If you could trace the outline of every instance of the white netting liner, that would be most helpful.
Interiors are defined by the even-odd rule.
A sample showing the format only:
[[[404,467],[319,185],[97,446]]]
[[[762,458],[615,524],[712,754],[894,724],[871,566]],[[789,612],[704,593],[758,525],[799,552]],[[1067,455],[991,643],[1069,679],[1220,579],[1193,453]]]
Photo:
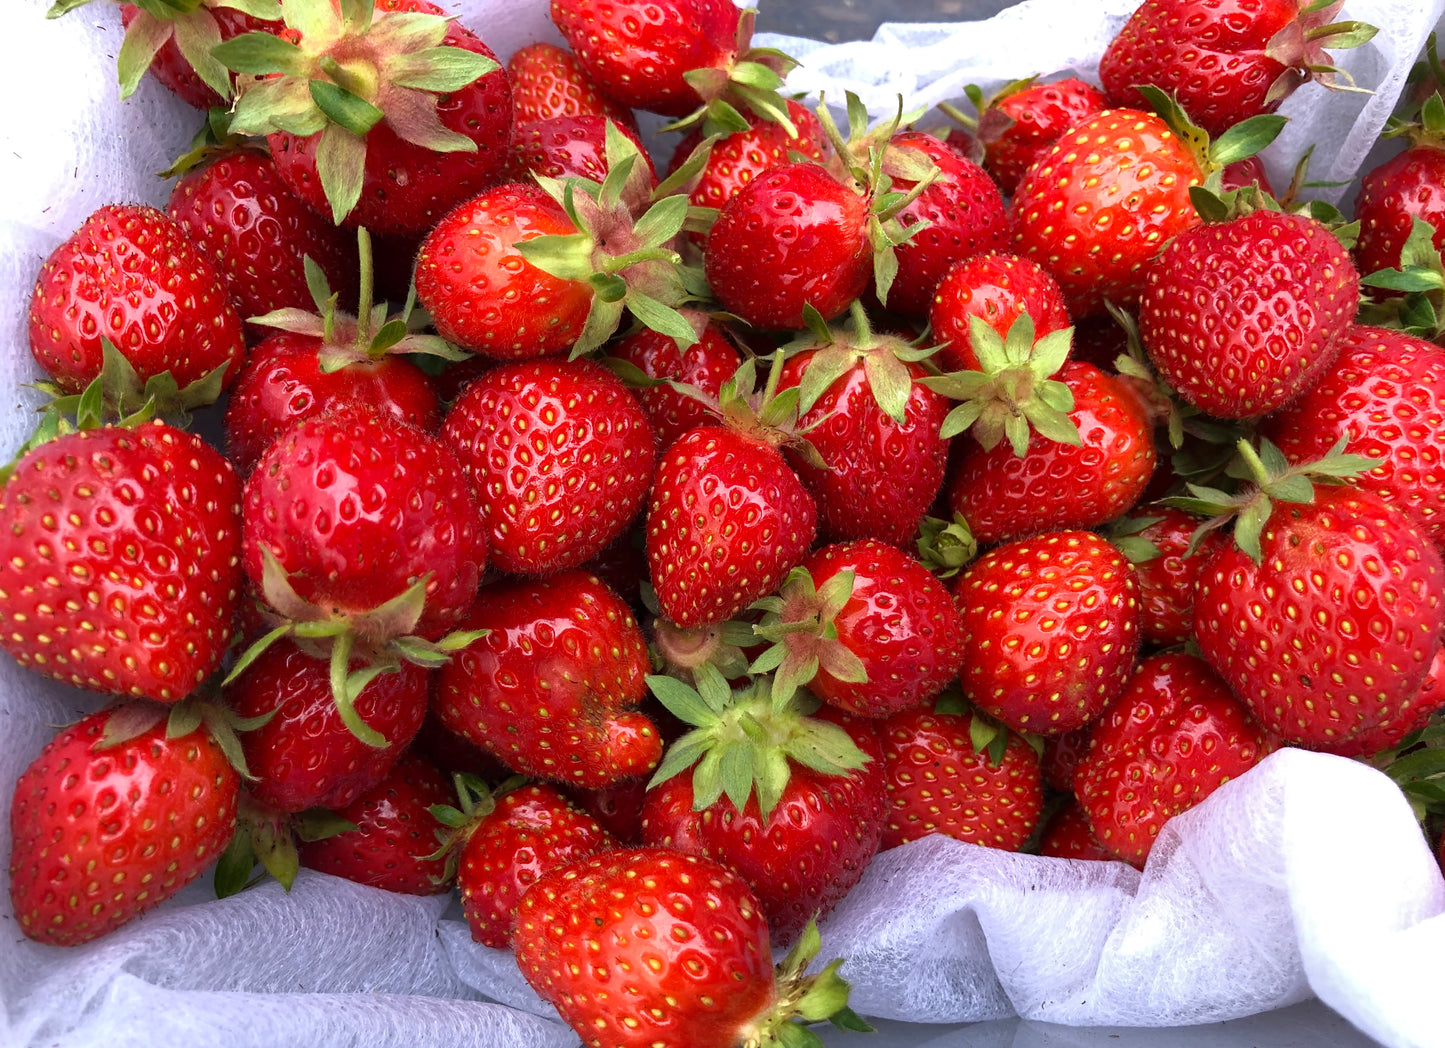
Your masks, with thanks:
[[[1143,876],[1124,866],[1009,855],[933,838],[884,854],[824,927],[824,956],[845,955],[857,1009],[873,1016],[938,1022],[1024,1017],[1080,1025],[1181,1025],[1250,1015],[1317,995],[1375,1038],[1392,1045],[1445,1045],[1433,989],[1445,942],[1445,885],[1403,798],[1385,777],[1353,761],[1285,750],[1167,827]],[[393,896],[304,871],[289,897],[272,884],[217,903],[204,880],[147,918],[87,947],[67,950],[35,946],[10,925],[0,936],[0,1038],[18,1045],[443,1046],[450,1048],[560,1048],[577,1040],[526,986],[508,954],[477,947],[445,900]],[[197,124],[196,114],[148,81],[126,105],[117,102],[112,70],[120,36],[115,10],[102,3],[47,23],[44,0],[25,0],[0,15],[10,56],[0,71],[7,107],[0,133],[0,333],[0,454],[8,456],[29,429],[35,399],[18,385],[36,376],[25,342],[24,307],[40,261],[98,205],[119,200],[163,203],[169,187],[152,175],[180,152]],[[790,82],[834,100],[855,89],[882,115],[902,92],[910,109],[1045,69],[1089,72],[1134,0],[1030,0],[990,21],[966,25],[886,27],[871,45],[780,41],[806,63]],[[1267,158],[1279,185],[1306,144],[1318,143],[1313,175],[1325,181],[1349,180],[1365,158],[1445,0],[1352,0],[1346,14],[1383,27],[1379,38],[1342,60],[1374,97],[1303,89],[1285,107],[1294,121]],[[0,658],[0,818],[8,824],[9,786],[60,725],[101,703],[28,674]],[[470,0],[452,7],[504,57],[533,38],[557,39],[542,0]]]

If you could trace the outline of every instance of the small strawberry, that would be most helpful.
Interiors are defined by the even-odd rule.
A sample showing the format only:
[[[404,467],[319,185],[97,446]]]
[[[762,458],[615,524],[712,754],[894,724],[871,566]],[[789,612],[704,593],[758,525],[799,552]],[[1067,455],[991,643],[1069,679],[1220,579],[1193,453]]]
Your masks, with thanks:
[[[747,130],[733,130],[712,144],[703,167],[689,196],[698,207],[720,209],[750,183],[770,168],[788,163],[793,153],[805,160],[823,163],[827,147],[826,137],[817,118],[798,102],[789,100],[786,112],[796,134],[777,121],[752,114],[747,117]],[[669,166],[669,175],[682,166],[703,142],[703,127],[692,131],[678,143]]]
[[[979,370],[981,365],[972,344],[969,316],[979,316],[1001,337],[1006,338],[1015,321],[1025,313],[1032,319],[1035,336],[1039,338],[1070,327],[1063,295],[1056,281],[1033,260],[1000,252],[979,253],[952,263],[936,286],[929,317],[933,340],[941,345],[935,362],[947,371]]]
[[[10,817],[10,901],[20,929],[30,939],[53,946],[76,946],[118,928],[170,898],[201,874],[222,853],[235,827],[240,777],[202,718],[168,718],[164,707],[133,702],[92,714],[58,733],[21,774],[15,788]]]
[[[575,176],[602,183],[610,169],[606,154],[606,129],[609,121],[601,115],[555,116],[546,120],[518,124],[514,127],[511,146],[512,158],[508,170],[509,178],[519,182],[529,182],[533,176],[561,179]],[[627,126],[613,123],[620,133],[627,136],[636,146],[641,161],[648,169],[650,183],[655,187],[658,179],[638,134]]]
[[[0,488],[0,599],[4,609],[0,645],[21,663],[55,679],[95,691],[174,702],[188,695],[217,669],[229,645],[240,591],[241,486],[230,463],[199,438],[158,421],[134,428],[103,427],[65,434],[27,451]]]
[[[1088,746],[1089,733],[1092,722],[1068,732],[1045,737],[1040,755],[1040,761],[1045,783],[1054,790],[1061,793],[1073,793],[1073,781],[1078,763]]]
[[[662,754],[662,740],[653,722],[635,708],[643,697],[649,665],[645,640],[626,604],[597,578],[577,569],[540,579],[493,585],[482,591],[466,620],[467,629],[488,631],[457,654],[438,674],[434,709],[445,727],[483,748],[520,773],[592,788],[650,772]]]
[[[987,100],[973,87],[966,90],[979,112],[977,120],[967,119],[974,128],[984,154],[981,162],[1005,194],[1013,194],[1027,169],[1063,134],[1109,107],[1108,100],[1096,87],[1076,77],[1043,83],[1033,77],[1006,85]]]
[[[676,380],[691,386],[709,397],[718,398],[724,384],[736,371],[742,360],[741,354],[719,325],[706,315],[694,310],[681,310],[697,332],[697,342],[683,350],[671,337],[649,329],[638,330],[614,341],[608,347],[609,356],[633,366],[649,379]],[[657,436],[656,446],[663,451],[690,429],[718,421],[720,416],[699,398],[687,395],[664,383],[634,390],[637,400],[650,421]]]
[[[600,116],[636,130],[636,119],[630,109],[606,96],[582,68],[575,55],[565,48],[540,40],[518,49],[507,62],[507,71],[511,84],[515,126],[546,121],[557,117]]]
[[[1152,505],[1137,510],[1116,522],[1107,532],[1108,537],[1128,557],[1134,568],[1140,589],[1142,636],[1147,643],[1162,646],[1185,644],[1192,636],[1196,592],[1199,574],[1208,558],[1226,541],[1218,532],[1211,532],[1194,541],[1200,520],[1177,508]]]
[[[1166,654],[1142,660],[1122,695],[1091,729],[1089,747],[1076,770],[1074,790],[1097,840],[1120,857],[1142,868],[1162,826],[1171,818],[1194,807],[1230,779],[1236,778],[1257,764],[1271,749],[1263,729],[1232,695],[1227,685],[1200,659],[1193,656]]]
[[[1050,735],[1065,733],[1092,721],[1123,691],[1132,673],[1140,644],[1138,583],[1126,558],[1101,537],[1084,531],[1059,531],[999,546],[977,558],[959,577],[954,590],[964,629],[965,658],[959,681],[966,700],[1015,730]]]
[[[125,36],[116,58],[121,99],[132,95],[146,71],[188,105],[204,110],[226,105],[232,97],[236,79],[208,50],[212,45],[248,32],[274,32],[281,29],[281,7],[275,0],[201,0],[200,4],[180,6],[143,3],[120,3]],[[83,5],[90,0],[56,0],[46,15],[51,18]]]

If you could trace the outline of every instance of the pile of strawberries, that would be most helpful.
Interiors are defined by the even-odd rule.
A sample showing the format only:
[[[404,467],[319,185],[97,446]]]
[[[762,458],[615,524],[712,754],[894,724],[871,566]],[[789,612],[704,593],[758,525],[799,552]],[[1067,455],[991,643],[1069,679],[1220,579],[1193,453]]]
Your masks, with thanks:
[[[123,5],[122,92],[148,73],[204,112],[164,211],[120,202],[98,210],[43,264],[29,309],[30,344],[54,399],[0,485],[0,646],[31,669],[114,700],[56,735],[15,784],[9,895],[24,934],[57,947],[85,943],[137,917],[212,867],[221,895],[305,866],[394,892],[458,894],[477,942],[514,951],[525,977],[591,1045],[812,1045],[814,1021],[861,1029],[836,962],[810,973],[821,918],[858,882],[876,852],[937,832],[988,847],[1143,865],[1163,824],[1284,745],[1367,759],[1397,776],[1432,834],[1445,803],[1445,654],[1445,268],[1445,75],[1431,49],[1391,131],[1411,146],[1363,180],[1356,222],[1304,196],[1306,173],[1276,194],[1254,155],[1280,131],[1279,101],[1309,79],[1349,88],[1327,52],[1369,39],[1334,6],[1145,0],[1103,56],[1100,82],[1023,80],[944,118],[902,113],[875,125],[853,97],[811,110],[786,94],[789,57],[751,44],[752,17],[725,0],[551,0],[567,49],[537,42],[500,64],[480,35],[421,0],[204,0]],[[633,111],[673,117],[671,165],[655,168]],[[220,421],[224,450],[183,428],[197,411]]]

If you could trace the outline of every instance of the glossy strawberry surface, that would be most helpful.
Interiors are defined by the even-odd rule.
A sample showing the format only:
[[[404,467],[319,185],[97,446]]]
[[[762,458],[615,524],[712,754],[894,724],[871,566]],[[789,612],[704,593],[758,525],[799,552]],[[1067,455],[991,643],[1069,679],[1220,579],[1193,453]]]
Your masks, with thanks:
[[[507,62],[507,71],[511,84],[515,124],[532,123],[565,116],[595,115],[607,118],[635,129],[635,118],[630,109],[606,96],[591,79],[570,50],[545,41],[537,41],[519,48]]]
[[[507,175],[510,180],[526,183],[534,176],[553,178],[581,177],[601,184],[610,168],[606,156],[606,136],[607,118],[596,115],[567,115],[519,124],[514,127],[511,146],[512,156]],[[617,126],[637,146],[640,164],[647,166],[653,186],[658,182],[651,159],[636,132],[624,125]]]
[[[1066,305],[1058,283],[1032,259],[1000,252],[984,252],[956,261],[946,270],[935,289],[928,316],[934,339],[942,345],[935,359],[939,367],[947,371],[980,370],[980,363],[972,345],[968,317],[979,316],[1003,338],[1019,317],[1027,314],[1033,323],[1037,339],[1070,326]]]
[[[1418,218],[1433,227],[1432,242],[1437,250],[1445,246],[1445,151],[1428,145],[1421,145],[1406,149],[1362,174],[1354,209],[1360,228],[1354,255],[1361,274],[1401,267],[1401,250]]]
[[[1026,170],[1063,134],[1108,107],[1108,101],[1099,89],[1075,76],[1046,83],[1032,83],[992,101],[980,116],[979,132],[984,150],[984,165],[1005,193],[1013,194]]]
[[[1164,506],[1141,507],[1131,516],[1135,519],[1152,521],[1134,534],[1157,551],[1146,558],[1131,559],[1139,584],[1142,610],[1141,627],[1145,642],[1161,646],[1184,644],[1192,637],[1195,599],[1199,574],[1207,560],[1228,539],[1216,530],[1204,535],[1195,551],[1190,553],[1191,540],[1203,521],[1180,510]]]
[[[788,100],[787,113],[797,132],[797,137],[790,136],[783,124],[751,115],[746,117],[750,129],[725,135],[711,146],[703,169],[689,195],[698,207],[721,208],[751,182],[768,169],[790,162],[792,153],[799,154],[804,159],[822,163],[826,150],[826,139],[817,117],[799,102]],[[702,127],[691,132],[677,145],[669,167],[675,171],[703,141]]]
[[[702,330],[696,343],[682,350],[670,336],[644,328],[629,334],[611,344],[609,350],[610,355],[633,365],[649,378],[680,380],[715,399],[741,363],[741,354],[716,323],[709,321]],[[690,429],[720,421],[720,416],[705,403],[666,384],[634,390],[638,402],[654,428],[658,450],[664,450]]]

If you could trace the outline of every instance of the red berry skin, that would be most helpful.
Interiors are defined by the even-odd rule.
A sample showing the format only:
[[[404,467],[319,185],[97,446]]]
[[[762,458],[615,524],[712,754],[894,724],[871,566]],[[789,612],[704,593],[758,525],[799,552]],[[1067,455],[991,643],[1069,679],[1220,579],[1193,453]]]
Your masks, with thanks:
[[[888,809],[882,847],[888,849],[931,834],[943,834],[965,842],[1015,852],[1029,839],[1043,811],[1043,786],[1038,756],[1023,738],[1010,731],[1002,760],[995,765],[986,751],[976,751],[969,732],[973,716],[914,709],[895,714],[882,723]]]
[[[1437,250],[1445,246],[1445,151],[1426,145],[1417,145],[1399,153],[1362,175],[1354,211],[1361,227],[1355,250],[1356,263],[1361,274],[1370,274],[1382,269],[1401,267],[1401,250],[1417,218],[1433,227],[1432,241]]]
[[[188,695],[217,669],[229,645],[241,587],[241,486],[230,463],[199,438],[158,421],[132,429],[106,427],[67,434],[27,452],[0,491],[0,645],[23,665],[62,682],[100,692],[174,702]]]
[[[797,101],[788,100],[787,106],[788,115],[798,133],[794,139],[780,123],[750,114],[744,115],[750,126],[748,130],[730,133],[714,143],[689,197],[696,206],[720,209],[746,186],[767,170],[790,162],[790,154],[797,153],[805,159],[822,163],[825,157],[826,137],[816,116]],[[703,140],[702,128],[698,127],[688,134],[677,146],[670,163],[669,175],[683,164]]]
[[[379,673],[354,699],[357,717],[386,740],[384,746],[371,746],[354,735],[341,718],[331,686],[328,661],[302,650],[285,638],[264,651],[227,689],[228,704],[243,717],[271,716],[265,724],[240,736],[250,774],[249,792],[264,805],[283,812],[300,812],[315,807],[344,809],[386,776],[419,731],[427,710],[430,672],[416,665],[402,662],[399,671]],[[351,670],[360,669],[361,663],[353,659]]]
[[[726,621],[755,600],[770,593],[805,555],[817,533],[817,511],[813,500],[777,449],[765,441],[722,427],[704,426],[694,429],[675,442],[658,461],[646,521],[646,545],[649,571],[663,615],[677,626],[694,627]]]
[[[292,194],[268,154],[242,149],[182,175],[172,190],[165,210],[222,275],[237,313],[243,321],[283,308],[315,309],[306,281],[303,259],[309,257],[321,268],[332,291],[338,293],[343,304],[356,302],[358,262],[355,236],[336,227]],[[248,328],[253,339],[266,335],[270,329]]]
[[[964,628],[965,658],[959,681],[967,701],[1016,730],[1046,735],[1064,734],[1093,720],[1122,692],[1132,673],[1140,644],[1138,583],[1126,558],[1098,535],[1081,531],[1061,531],[1000,546],[979,557],[959,577],[954,590]]]
[[[173,34],[163,43],[154,58],[148,72],[179,98],[194,108],[205,110],[228,104],[204,82],[181,53]],[[219,43],[242,34],[255,31],[274,33],[283,28],[281,23],[257,18],[238,9],[220,5],[206,5],[205,10],[212,17],[219,32]],[[122,25],[128,29],[141,10],[134,3],[121,3]],[[235,73],[229,78],[234,88]]]
[[[1282,410],[1265,419],[1260,432],[1276,444],[1290,461],[1308,461],[1322,457],[1341,438],[1346,439],[1345,452],[1377,459],[1370,469],[1356,476],[1355,484],[1405,513],[1445,552],[1445,352],[1433,344],[1396,331],[1351,325],[1340,340],[1339,356],[1308,391]]]
[[[923,518],[936,499],[946,474],[949,442],[939,435],[951,405],[947,399],[916,381],[928,374],[919,363],[906,364],[911,383],[901,425],[880,408],[870,386],[869,365],[860,360],[831,384],[797,422],[828,468],[821,468],[789,448],[784,454],[816,501],[821,529],[829,537],[843,540],[873,538],[901,547],[910,545]],[[802,383],[803,374],[816,358],[816,350],[805,350],[786,359],[778,388],[787,389]]]
[[[698,93],[684,77],[693,70],[725,70],[731,67],[737,48],[740,12],[729,0],[654,0],[644,4],[629,0],[551,0],[550,17],[570,45],[579,65],[606,95],[634,109],[677,117],[689,114],[703,103]]]
[[[904,229],[927,223],[895,251],[899,269],[887,296],[887,308],[904,316],[927,318],[936,287],[949,267],[961,257],[1004,249],[1009,234],[1001,191],[986,171],[932,135],[916,131],[895,133],[889,146],[918,151],[939,167],[942,174],[897,216]],[[894,191],[909,192],[915,183],[895,178]]]
[[[103,338],[110,340],[135,369],[141,381],[169,371],[182,388],[225,365],[223,387],[232,384],[246,352],[242,328],[222,276],[172,219],[154,208],[137,205],[107,205],[98,209],[44,261],[29,303],[29,341],[36,361],[65,392],[79,393],[101,373]]]
[[[492,564],[515,574],[542,574],[579,566],[595,556],[623,532],[641,510],[647,496],[656,456],[653,434],[645,413],[623,383],[595,361],[546,359],[500,365],[469,386],[447,414],[441,432],[442,440],[455,449],[478,493]]]
[[[301,420],[282,433],[265,451],[244,487],[243,568],[256,591],[263,591],[265,549],[273,555],[299,597],[334,614],[354,614],[378,609],[427,575],[426,602],[415,632],[432,637],[452,628],[469,607],[486,563],[486,542],[475,497],[456,455],[442,441],[375,409],[351,407]]]
[[[1199,226],[1182,233],[1165,246],[1147,276],[1138,316],[1142,344],[1162,378],[1187,402],[1218,418],[1252,418],[1280,408],[1308,389],[1337,356],[1339,339],[1354,318],[1359,298],[1359,277],[1342,245],[1324,225],[1308,217],[1261,210],[1224,223]]]
[[[350,227],[363,226],[375,234],[418,235],[435,225],[451,208],[498,181],[508,161],[512,124],[511,92],[505,69],[500,67],[459,89],[443,95],[435,110],[442,126],[475,142],[476,151],[435,152],[402,139],[385,120],[375,125],[366,135],[366,157],[361,198],[342,223]],[[294,193],[319,213],[328,216],[333,212],[321,185],[316,158],[321,133],[302,138],[284,131],[268,135],[268,145],[279,171]],[[452,18],[442,45],[459,48],[496,60],[488,45]],[[377,12],[450,14],[425,0],[375,0]]]
[[[102,936],[157,906],[198,877],[221,854],[234,832],[240,779],[218,746],[204,730],[167,739],[165,717],[139,735],[113,746],[97,749],[113,710],[91,714],[57,734],[18,778],[10,814],[10,900],[19,928],[30,939],[53,946],[76,946]]]
[[[610,786],[593,789],[567,789],[567,796],[574,806],[592,818],[621,845],[636,846],[642,844],[642,809],[647,790],[647,778],[639,778],[620,781]]]
[[[1116,856],[1095,837],[1085,814],[1075,798],[1070,797],[1056,811],[1047,823],[1040,842],[1040,854],[1045,856],[1100,861],[1116,860]]]
[[[934,340],[942,345],[935,360],[945,371],[982,370],[971,343],[969,316],[979,316],[1004,338],[1017,318],[1027,313],[1034,325],[1036,339],[1070,326],[1063,294],[1055,280],[1033,260],[1000,252],[979,253],[956,261],[947,269],[935,288],[929,316]]]
[[[1205,176],[1197,160],[1158,117],[1133,109],[1105,110],[1064,134],[1025,174],[1009,206],[1015,252],[1033,258],[1059,282],[1074,319],[1104,312],[1105,301],[1127,308],[1138,300],[1147,265],[1170,238],[1201,221],[1189,198],[1189,187],[1202,184]]]
[[[1203,656],[1265,727],[1295,745],[1350,756],[1360,754],[1363,742],[1393,744],[1413,727],[1417,715],[1412,702],[1427,677],[1445,621],[1445,567],[1435,546],[1397,509],[1351,487],[1316,485],[1313,504],[1277,502],[1262,530],[1260,563],[1231,544],[1209,559],[1200,576],[1194,630]]]
[[[357,361],[330,372],[323,367],[320,339],[279,331],[254,346],[231,391],[225,417],[227,451],[240,472],[248,474],[271,443],[292,424],[336,408],[369,406],[422,430],[435,431],[442,421],[438,398],[430,377],[404,356],[386,355],[376,361]]]
[[[560,279],[530,265],[515,248],[516,243],[542,236],[575,234],[577,230],[561,207],[535,186],[503,184],[471,198],[443,217],[423,240],[417,256],[415,279],[418,299],[431,316],[437,331],[446,339],[495,360],[527,359],[565,352],[579,339],[592,304],[593,292],[587,283]]]
[[[1180,510],[1164,506],[1151,506],[1138,511],[1137,516],[1156,519],[1136,535],[1158,549],[1158,555],[1145,560],[1132,560],[1139,584],[1142,610],[1141,625],[1143,637],[1147,643],[1163,647],[1184,644],[1192,637],[1195,599],[1199,574],[1209,557],[1228,541],[1220,531],[1211,531],[1203,537],[1197,550],[1191,555],[1188,550],[1194,533],[1203,521]]]
[[[1075,76],[1048,83],[1035,83],[995,101],[980,115],[979,135],[984,147],[983,164],[1004,193],[1012,194],[1028,168],[1053,145],[1062,134],[1107,108],[1109,102],[1097,88]]]
[[[1063,793],[1072,793],[1074,788],[1074,777],[1079,762],[1088,746],[1090,723],[1065,733],[1044,738],[1040,761],[1045,783],[1054,790]]]
[[[644,328],[615,341],[609,348],[610,356],[631,363],[650,378],[678,380],[691,385],[712,397],[717,397],[726,381],[734,374],[742,360],[741,355],[716,324],[710,320],[699,334],[699,341],[682,351],[670,336]],[[720,422],[719,415],[697,399],[681,393],[666,384],[635,391],[637,399],[657,435],[657,447],[664,450],[685,433],[698,426]]]
[[[591,1048],[732,1048],[774,1003],[775,985],[768,930],[761,908],[742,879],[710,859],[655,848],[616,850],[550,870],[529,889],[519,905],[514,944],[518,965],[533,990],[556,1007],[562,1017]]]
[[[826,709],[817,715],[844,728],[868,760],[864,767],[841,776],[817,773],[793,761],[787,787],[765,820],[754,794],[740,812],[726,796],[697,812],[691,774],[679,775],[649,790],[643,805],[643,842],[705,856],[733,870],[748,883],[766,914],[772,940],[778,946],[792,943],[810,919],[828,914],[856,884],[877,852],[882,834],[885,798],[882,746],[873,722]]]
[[[762,329],[802,329],[804,305],[811,305],[827,321],[839,316],[867,288],[872,277],[873,253],[867,235],[867,202],[817,163],[805,162],[775,166],[754,179],[724,205],[706,240],[703,271],[723,308]]]
[[[607,118],[594,115],[555,116],[546,120],[518,124],[514,129],[511,145],[512,159],[508,169],[508,179],[528,183],[534,175],[555,178],[579,177],[598,182],[604,181],[609,170],[605,151]],[[646,149],[637,132],[625,125],[618,123],[619,130],[637,146],[641,163],[647,166],[652,186],[657,186],[657,177]]]
[[[1056,376],[1073,390],[1075,405],[1069,416],[1081,432],[1081,447],[1058,443],[1033,432],[1023,458],[1016,456],[1006,440],[985,452],[973,442],[966,443],[945,487],[950,511],[964,515],[979,545],[989,545],[1048,530],[1094,527],[1113,520],[1131,508],[1143,495],[1157,463],[1151,424],[1140,400],[1123,380],[1082,362],[1068,361]]]
[[[578,810],[553,786],[546,783],[531,783],[498,797],[493,811],[475,823],[459,855],[457,880],[462,907],[474,941],[495,949],[510,949],[518,903],[534,882],[547,871],[617,847],[617,843],[593,818]]]
[[[651,772],[661,756],[662,738],[653,722],[636,708],[646,691],[645,678],[650,669],[645,640],[628,606],[600,580],[578,569],[545,578],[491,586],[482,591],[463,628],[489,630],[438,671],[434,708],[443,726],[486,750],[519,773],[594,789]]]
[[[612,120],[636,131],[636,118],[627,107],[607,97],[589,77],[571,51],[547,42],[540,41],[526,45],[515,52],[506,65],[511,86],[515,126],[563,117],[594,115]]]
[[[869,678],[863,683],[841,681],[822,667],[807,688],[829,705],[861,717],[880,718],[929,703],[956,676],[964,658],[962,626],[956,606],[946,587],[916,559],[892,546],[871,539],[825,546],[809,555],[803,563],[820,589],[841,571],[854,571],[853,593],[834,619],[838,641],[861,660]]]
[[[305,867],[384,890],[423,897],[450,891],[450,882],[445,877],[445,858],[429,858],[438,851],[437,822],[429,808],[454,802],[451,786],[441,772],[420,757],[404,753],[383,779],[335,813],[358,827],[321,840],[299,842],[300,862]]]
[[[1193,808],[1223,784],[1249,770],[1271,750],[1265,732],[1203,659],[1183,654],[1165,654],[1143,659],[1123,694],[1092,727],[1089,745],[1074,778],[1076,795],[1097,840],[1125,861],[1142,868],[1162,826],[1172,817]]]

